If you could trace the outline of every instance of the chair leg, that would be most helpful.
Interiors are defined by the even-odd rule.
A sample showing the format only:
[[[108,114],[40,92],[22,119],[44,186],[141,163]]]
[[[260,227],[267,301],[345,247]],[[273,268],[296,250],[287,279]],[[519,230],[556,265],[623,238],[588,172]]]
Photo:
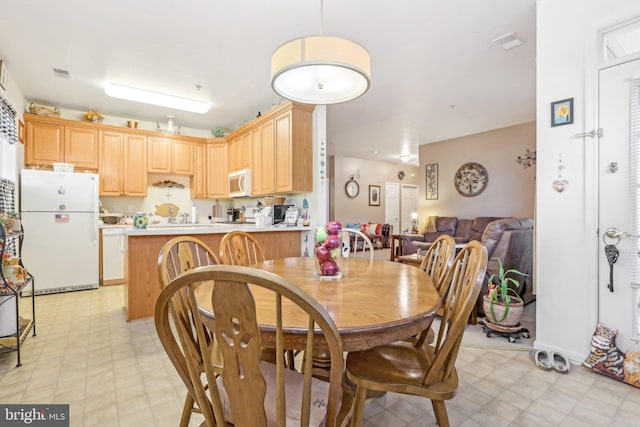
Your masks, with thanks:
[[[436,418],[437,423],[439,427],[450,427],[448,416],[446,409],[445,402],[441,400],[432,400],[431,402]]]
[[[179,427],[188,427],[191,416],[195,402],[189,393],[187,393],[185,400],[181,417]]]
[[[356,386],[356,391],[355,395],[353,413],[351,421],[351,427],[361,427],[362,421],[367,390],[366,388],[360,386]]]

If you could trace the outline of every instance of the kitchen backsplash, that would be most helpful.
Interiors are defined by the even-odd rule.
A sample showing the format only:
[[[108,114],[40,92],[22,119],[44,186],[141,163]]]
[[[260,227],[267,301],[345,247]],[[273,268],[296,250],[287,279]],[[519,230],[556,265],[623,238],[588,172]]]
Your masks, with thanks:
[[[114,213],[133,214],[137,212],[155,213],[157,204],[170,203],[179,206],[179,215],[185,212],[191,214],[192,206],[196,206],[197,220],[200,224],[209,221],[208,217],[213,215],[213,207],[217,204],[215,199],[190,199],[190,180],[188,176],[153,174],[149,174],[148,180],[149,184],[147,197],[100,197],[102,208]],[[256,207],[259,200],[264,204],[264,198],[260,197],[253,198],[231,199],[222,199],[216,200],[224,217],[227,207],[231,203],[235,208],[248,207]],[[305,195],[297,194],[295,195],[287,195],[286,204],[294,204],[301,208]],[[184,186],[184,188],[170,187],[156,187],[151,184],[169,179]]]

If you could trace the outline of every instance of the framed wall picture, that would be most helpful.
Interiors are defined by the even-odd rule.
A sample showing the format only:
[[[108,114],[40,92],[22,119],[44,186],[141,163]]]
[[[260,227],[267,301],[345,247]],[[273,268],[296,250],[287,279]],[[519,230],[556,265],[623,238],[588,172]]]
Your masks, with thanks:
[[[381,186],[377,185],[369,185],[369,206],[380,206],[380,190]]]
[[[573,102],[573,98],[569,98],[551,103],[551,127],[559,126],[563,125],[572,124],[574,120]]]
[[[426,200],[438,200],[438,166],[437,162],[432,164],[426,164]]]
[[[5,61],[0,59],[0,86],[1,88],[6,90],[7,86],[8,74],[8,69],[7,69]]]

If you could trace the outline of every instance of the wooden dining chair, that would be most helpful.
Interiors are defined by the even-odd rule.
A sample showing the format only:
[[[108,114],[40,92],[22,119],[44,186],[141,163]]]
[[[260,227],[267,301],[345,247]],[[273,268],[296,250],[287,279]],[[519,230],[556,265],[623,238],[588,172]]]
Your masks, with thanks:
[[[196,238],[188,236],[178,236],[166,242],[160,250],[158,261],[158,273],[163,288],[167,286],[172,280],[185,272],[197,267],[219,264],[217,256],[204,242]],[[187,393],[180,422],[180,427],[188,427],[192,413],[201,413],[202,409],[194,405],[197,400],[194,390],[190,387],[191,381],[185,374],[185,368],[183,360],[173,352],[168,354],[171,361],[178,371],[187,388]],[[218,351],[211,338],[207,336],[207,341],[213,358],[219,361],[220,357],[215,357]],[[200,371],[204,372],[202,360],[198,361]]]
[[[224,235],[220,243],[220,258],[225,265],[234,265],[247,267],[257,263],[265,261],[263,250],[257,241],[248,233],[240,231],[232,231]],[[274,362],[276,358],[275,353],[275,349],[263,349],[261,358],[266,361]],[[296,353],[290,349],[286,354],[287,365],[293,370],[295,366],[295,359]]]
[[[265,260],[263,251],[259,243],[248,233],[241,231],[232,231],[224,235],[220,243],[220,258],[223,264],[228,265],[249,266]]]
[[[455,255],[455,240],[452,236],[446,235],[441,235],[433,242],[427,251],[419,268],[423,270],[431,279],[434,285],[440,294],[443,299],[444,295],[450,283],[445,283],[447,275],[454,261]],[[431,343],[435,336],[434,330],[430,327],[417,336],[414,340],[420,347],[424,342]],[[438,315],[442,315],[442,310],[439,310]]]
[[[436,288],[439,292],[443,286],[447,274],[454,261],[455,255],[455,240],[452,236],[446,235],[441,235],[433,242],[427,251],[419,268],[426,272],[433,282]],[[441,296],[443,295],[441,291]]]
[[[188,236],[178,236],[166,242],[160,249],[158,260],[158,270],[162,285],[165,286],[172,280],[179,275],[193,268],[202,266],[219,264],[219,260],[215,253],[203,242],[196,238]]]
[[[437,422],[440,427],[450,426],[444,401],[455,397],[458,385],[458,376],[454,365],[467,321],[479,295],[487,265],[487,249],[476,241],[470,241],[458,254],[445,280],[449,285],[444,293],[442,319],[437,337],[433,346],[420,347],[408,342],[398,342],[373,348],[369,350],[349,353],[346,361],[347,377],[356,385],[356,394],[352,426],[361,426],[367,390],[395,392],[425,397],[431,400]]]
[[[341,232],[342,234],[342,257],[349,257],[352,250],[356,258],[358,255],[358,247],[361,246],[361,257],[366,259],[367,257],[372,261],[374,258],[374,247],[369,237],[360,231],[355,229],[343,228]],[[362,241],[361,245],[358,244]]]
[[[293,421],[296,426],[346,426],[350,419],[353,401],[353,393],[344,380],[344,362],[340,335],[331,317],[315,299],[286,279],[268,272],[246,267],[219,265],[194,269],[177,277],[161,293],[155,308],[155,323],[162,345],[170,357],[181,360],[176,366],[181,376],[189,378],[189,389],[202,411],[206,426],[224,426],[227,421],[239,427],[248,427],[272,425],[282,427]],[[330,363],[329,378],[327,382],[312,378],[312,358],[305,359],[304,374],[286,369],[284,357],[279,357],[274,364],[260,360],[261,338],[253,293],[259,291],[271,295],[269,310],[274,313],[275,345],[278,354],[283,354],[286,343],[283,330],[292,312],[303,316],[304,327],[300,327],[292,342],[304,347],[306,354],[312,354],[315,348],[327,349]],[[213,280],[212,304],[215,320],[212,337],[221,349],[224,367],[220,375],[212,368],[207,343],[209,335],[203,324],[194,293],[197,284]],[[201,375],[201,365],[205,374]]]

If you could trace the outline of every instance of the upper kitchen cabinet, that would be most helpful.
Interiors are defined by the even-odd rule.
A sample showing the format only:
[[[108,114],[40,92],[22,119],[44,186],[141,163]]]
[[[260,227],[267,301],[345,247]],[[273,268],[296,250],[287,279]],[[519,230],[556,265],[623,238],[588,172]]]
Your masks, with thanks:
[[[194,155],[194,173],[191,178],[190,195],[192,199],[203,199],[207,198],[207,189],[206,185],[207,181],[206,155],[207,145],[202,143],[193,143]]]
[[[206,147],[207,193],[207,198],[226,198],[228,193],[227,188],[228,179],[227,156],[227,144],[223,142],[208,143]]]
[[[246,140],[244,147],[244,156],[250,159],[249,166],[252,170],[252,194],[256,196],[284,192],[309,192],[313,190],[312,177],[312,115],[314,106],[310,105],[287,102],[276,107],[251,123],[240,129],[230,136],[229,150],[233,151],[228,158],[235,168],[239,169],[238,151],[235,146],[234,142]]]
[[[147,193],[147,137],[143,135],[111,131],[99,131],[100,160],[99,168],[100,182],[100,196],[134,196],[145,197]]]
[[[27,139],[25,145],[25,165],[49,166],[59,162],[66,163],[72,163],[77,169],[98,170],[98,130],[91,126],[85,126],[80,122],[75,122],[61,119],[38,116],[24,113],[24,117],[27,130]]]
[[[273,120],[269,120],[258,128],[252,131],[252,157],[253,161],[252,184],[252,194],[256,196],[271,194],[275,192],[275,180],[274,163],[275,153],[273,129]]]
[[[187,175],[194,175],[194,157],[193,153],[194,149],[192,141],[179,140],[162,137],[148,137],[148,172]]]
[[[228,145],[228,170],[231,172],[243,169],[251,169],[252,163],[252,141],[250,132],[247,132],[231,140]]]

